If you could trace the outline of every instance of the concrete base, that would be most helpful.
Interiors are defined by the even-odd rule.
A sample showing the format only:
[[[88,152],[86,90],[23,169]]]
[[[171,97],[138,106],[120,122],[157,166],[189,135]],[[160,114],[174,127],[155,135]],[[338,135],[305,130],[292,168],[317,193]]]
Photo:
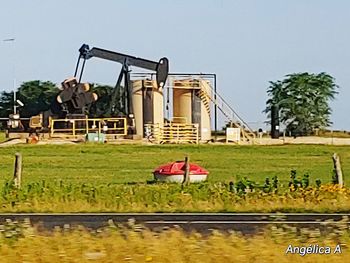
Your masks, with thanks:
[[[182,183],[184,179],[184,175],[167,175],[157,174],[158,173],[154,174],[154,178],[159,181],[164,182],[171,182]],[[207,178],[207,174],[190,174],[189,178],[190,180],[190,182],[201,182],[206,180]]]
[[[142,140],[143,139],[141,135],[133,134],[135,135],[127,135],[126,134],[125,139],[138,140]]]

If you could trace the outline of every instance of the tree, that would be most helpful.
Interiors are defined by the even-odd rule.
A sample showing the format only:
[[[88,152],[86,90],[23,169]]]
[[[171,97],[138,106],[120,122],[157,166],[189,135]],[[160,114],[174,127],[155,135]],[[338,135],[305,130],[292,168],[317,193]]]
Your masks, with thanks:
[[[113,89],[113,87],[111,86],[105,85],[91,84],[91,91],[97,94],[98,95],[98,99],[96,102],[92,104],[89,111],[91,116],[94,117],[111,117],[106,115],[106,113],[110,104],[111,97]]]
[[[298,73],[287,75],[285,79],[281,81],[271,82],[266,94],[270,97],[266,102],[266,108],[264,112],[270,115],[272,105],[279,107],[279,120],[286,126],[286,130],[294,134],[307,135],[311,134],[316,128],[325,128],[331,124],[330,117],[332,111],[329,105],[329,101],[334,99],[337,93],[338,85],[335,84],[335,79],[331,76],[323,72],[318,74],[302,73]]]
[[[55,84],[49,81],[43,81],[35,80],[22,83],[22,84],[18,89],[16,94],[17,99],[23,102],[24,106],[19,108],[19,112],[22,117],[30,117],[39,114],[40,112],[48,110],[52,101],[55,99],[59,91]],[[3,91],[0,96],[0,117],[8,117],[9,114],[13,112],[13,92],[9,92]]]
[[[3,91],[0,96],[0,117],[5,118],[6,118],[10,115],[9,114],[13,112],[13,92],[9,92]]]
[[[32,81],[24,82],[18,89],[16,94],[18,99],[23,102],[24,106],[19,108],[19,112],[21,117],[27,118],[38,114],[49,109],[53,100],[55,100],[60,90],[56,86],[55,84],[49,81],[43,81],[36,80]],[[113,87],[106,85],[91,84],[91,91],[96,93],[98,96],[98,100],[94,103],[92,105],[90,109],[90,115],[93,117],[109,117],[106,113],[110,104]],[[0,94],[0,117],[7,118],[13,111],[13,92],[7,92],[5,91]]]

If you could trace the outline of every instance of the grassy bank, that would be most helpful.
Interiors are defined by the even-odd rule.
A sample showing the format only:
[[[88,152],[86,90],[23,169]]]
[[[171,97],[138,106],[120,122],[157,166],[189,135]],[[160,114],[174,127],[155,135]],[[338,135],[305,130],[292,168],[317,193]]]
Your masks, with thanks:
[[[224,234],[214,232],[208,236],[203,236],[197,233],[186,234],[179,230],[170,230],[157,233],[131,226],[126,229],[122,229],[112,226],[94,233],[88,232],[83,229],[63,231],[56,230],[53,234],[47,234],[39,233],[29,227],[21,228],[9,223],[0,234],[0,246],[1,262],[49,262],[136,262],[179,262],[198,262],[202,263],[209,262],[304,262],[345,262],[350,255],[347,245],[350,240],[350,235],[343,225],[329,230],[328,234],[323,234],[318,230],[311,230],[303,229],[297,234],[295,229],[285,226],[277,228],[272,227],[261,234],[254,236],[243,236],[238,233]],[[320,247],[329,247],[330,254],[307,254],[301,253],[291,254],[286,252],[289,245],[305,247],[316,245]],[[342,253],[334,253],[338,245]]]

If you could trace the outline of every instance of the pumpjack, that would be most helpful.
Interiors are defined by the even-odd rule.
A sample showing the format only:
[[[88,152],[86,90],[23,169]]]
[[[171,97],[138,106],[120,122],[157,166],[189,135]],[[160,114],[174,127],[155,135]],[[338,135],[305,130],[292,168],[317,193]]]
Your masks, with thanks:
[[[77,62],[74,76],[78,79],[80,84],[85,67],[85,64],[87,60],[94,57],[106,60],[117,62],[123,64],[116,84],[112,94],[108,109],[106,114],[113,116],[120,115],[131,117],[133,114],[132,103],[132,90],[130,79],[130,66],[134,66],[140,68],[157,72],[156,73],[156,82],[158,89],[163,88],[168,75],[169,67],[168,59],[165,57],[161,58],[158,62],[151,61],[146,59],[136,57],[99,48],[93,47],[91,50],[87,44],[83,44],[79,50],[80,55]],[[83,60],[79,75],[78,72],[81,61]],[[124,85],[121,84],[124,79]]]
[[[90,87],[88,83],[81,83],[87,59],[96,58],[122,63],[122,67],[118,77],[117,82],[112,92],[105,114],[112,117],[126,117],[128,120],[128,125],[131,126],[131,134],[133,130],[134,120],[132,104],[132,90],[130,78],[131,66],[153,71],[156,73],[156,84],[159,89],[164,87],[168,75],[169,67],[168,59],[164,57],[157,62],[95,47],[90,49],[86,43],[80,47],[78,60],[75,68],[74,77],[64,80],[61,85],[61,90],[54,101],[50,104],[50,109],[36,116],[31,117],[29,125],[31,131],[41,132],[50,130],[50,118],[63,118],[67,119],[72,118],[86,118],[89,114],[89,109],[92,104],[98,100],[98,95],[90,91]]]

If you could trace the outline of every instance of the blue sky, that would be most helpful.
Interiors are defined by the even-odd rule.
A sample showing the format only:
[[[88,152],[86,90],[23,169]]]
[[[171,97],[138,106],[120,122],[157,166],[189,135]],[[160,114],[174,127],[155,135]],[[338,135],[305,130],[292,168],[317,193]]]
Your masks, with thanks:
[[[265,105],[268,82],[284,78],[286,74],[305,71],[314,73],[327,72],[336,78],[337,84],[341,87],[335,101],[331,103],[333,111],[332,118],[334,129],[350,129],[349,107],[350,92],[348,88],[350,81],[350,2],[345,0],[284,0],[216,0],[187,0],[108,1],[76,0],[45,1],[41,0],[2,0],[0,12],[0,39],[15,38],[15,42],[0,42],[0,90],[12,90],[14,77],[17,83],[34,79],[47,80],[59,83],[67,77],[73,75],[79,47],[84,43],[94,46],[155,60],[165,56],[169,58],[171,72],[197,72],[216,73],[218,77],[218,90],[240,115],[253,126],[261,124],[266,118],[262,111]],[[86,81],[108,84],[115,83],[120,66],[108,61],[90,61],[84,76]]]

